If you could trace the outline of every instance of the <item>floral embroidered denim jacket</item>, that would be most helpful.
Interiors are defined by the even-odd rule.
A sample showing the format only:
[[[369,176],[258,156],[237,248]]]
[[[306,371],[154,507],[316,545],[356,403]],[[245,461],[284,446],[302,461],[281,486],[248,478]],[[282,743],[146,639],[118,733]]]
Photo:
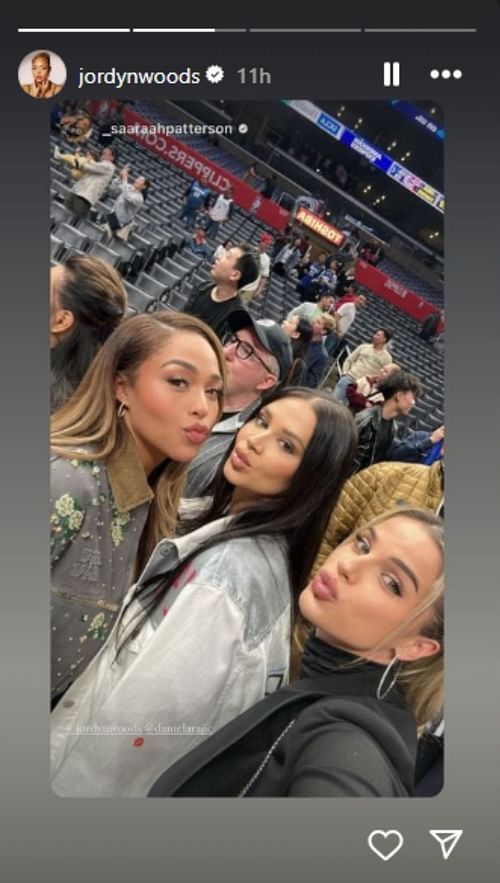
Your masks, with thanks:
[[[54,697],[65,691],[77,676],[83,672],[109,634],[124,596],[133,580],[133,566],[153,495],[133,442],[129,440],[119,459],[106,463],[102,461],[81,461],[55,456],[51,457],[51,692]]]

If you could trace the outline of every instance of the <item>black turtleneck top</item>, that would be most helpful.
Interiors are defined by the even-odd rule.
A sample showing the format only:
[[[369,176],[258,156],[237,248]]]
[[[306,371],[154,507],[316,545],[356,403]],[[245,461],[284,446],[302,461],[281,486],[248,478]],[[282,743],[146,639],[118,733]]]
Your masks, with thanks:
[[[300,680],[272,694],[225,726],[166,771],[150,792],[150,796],[247,796],[330,797],[411,796],[413,792],[416,746],[416,729],[414,717],[397,689],[393,688],[381,702],[375,695],[385,667],[373,662],[363,662],[350,654],[329,645],[312,636],[306,644]]]

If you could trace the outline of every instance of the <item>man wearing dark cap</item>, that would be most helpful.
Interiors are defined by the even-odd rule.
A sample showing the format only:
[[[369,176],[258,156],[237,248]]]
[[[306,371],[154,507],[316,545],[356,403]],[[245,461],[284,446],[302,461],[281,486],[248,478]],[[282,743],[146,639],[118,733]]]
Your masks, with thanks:
[[[189,467],[187,484],[184,497],[197,497],[205,495],[235,435],[250,413],[257,405],[262,395],[285,381],[291,367],[293,359],[289,338],[278,324],[267,319],[255,320],[246,310],[242,309],[231,313],[227,319],[230,330],[223,341],[227,373],[227,382],[224,403],[224,411],[221,418]]]

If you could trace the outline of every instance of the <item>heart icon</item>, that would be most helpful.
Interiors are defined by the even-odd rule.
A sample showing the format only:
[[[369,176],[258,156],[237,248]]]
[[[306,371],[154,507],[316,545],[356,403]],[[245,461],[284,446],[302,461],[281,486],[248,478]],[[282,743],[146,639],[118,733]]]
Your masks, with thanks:
[[[371,850],[375,852],[382,860],[387,861],[393,857],[403,846],[404,840],[400,832],[396,830],[382,831],[384,830],[373,830],[368,838],[368,844]],[[378,841],[378,846],[373,842]]]

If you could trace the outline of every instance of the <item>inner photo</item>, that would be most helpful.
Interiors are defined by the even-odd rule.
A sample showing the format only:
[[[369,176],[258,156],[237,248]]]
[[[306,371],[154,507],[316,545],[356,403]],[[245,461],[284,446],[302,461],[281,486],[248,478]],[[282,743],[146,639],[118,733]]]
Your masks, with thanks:
[[[443,169],[445,132],[441,109],[430,101],[281,100],[277,101],[62,101],[52,106],[50,145],[50,271],[51,789],[67,797],[430,797],[443,788],[444,712],[444,354]]]

